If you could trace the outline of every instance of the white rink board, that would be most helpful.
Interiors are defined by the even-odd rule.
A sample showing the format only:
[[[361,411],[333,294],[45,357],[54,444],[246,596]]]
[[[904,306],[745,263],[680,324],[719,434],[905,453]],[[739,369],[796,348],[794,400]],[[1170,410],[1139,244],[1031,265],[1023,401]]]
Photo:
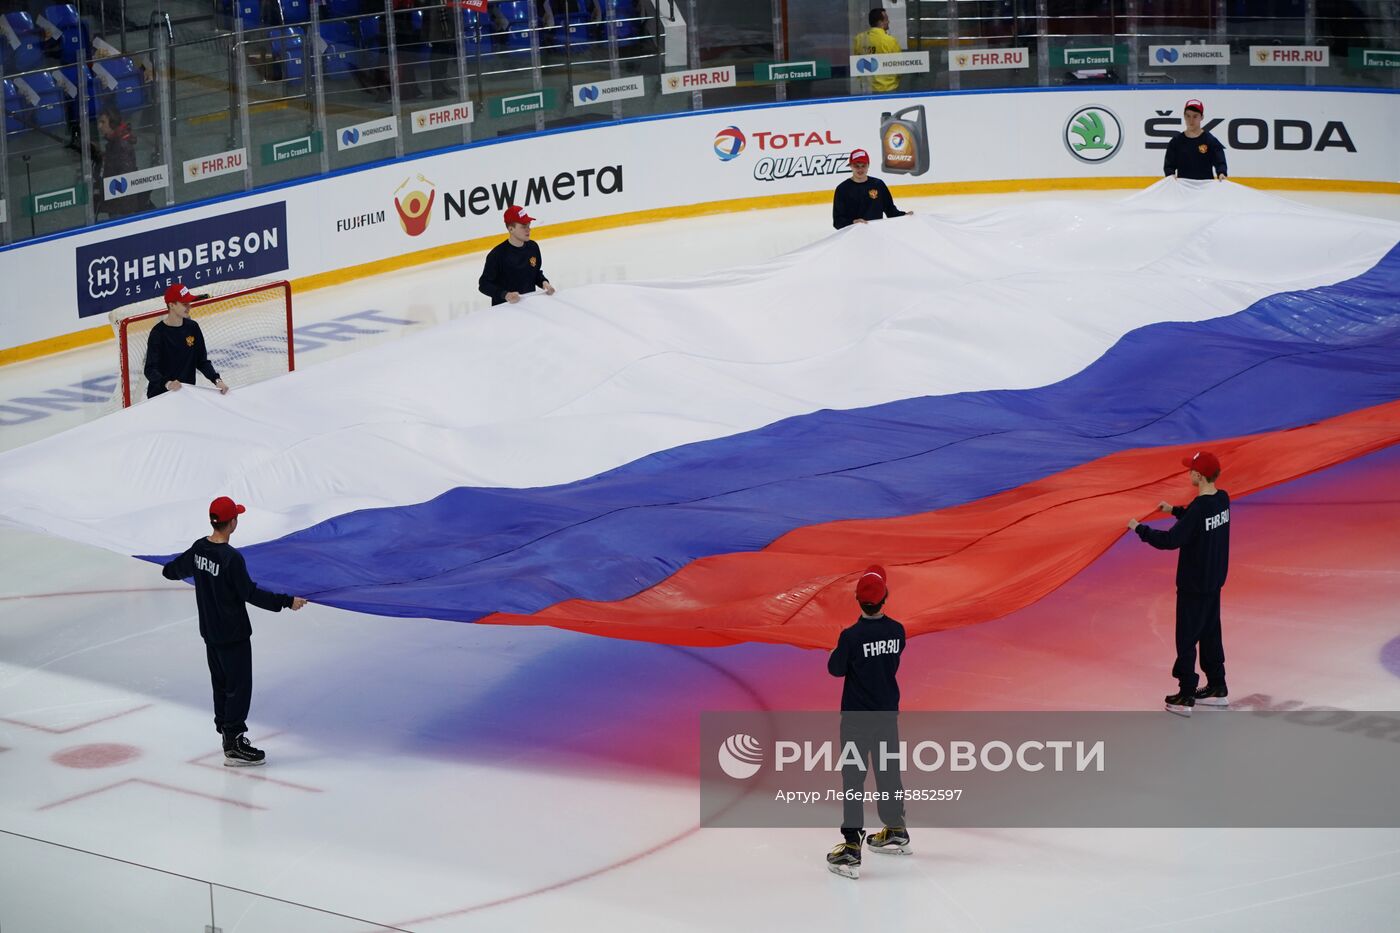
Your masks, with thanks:
[[[26,282],[26,289],[10,298],[0,323],[0,347],[14,347],[104,324],[82,290],[89,287],[93,250],[79,260],[78,248],[102,246],[195,220],[224,217],[258,205],[285,205],[286,269],[252,274],[295,279],[500,233],[500,208],[509,199],[538,218],[539,236],[548,239],[551,224],[709,202],[831,190],[846,174],[842,154],[858,147],[872,152],[876,171],[894,185],[1055,178],[1152,176],[1160,174],[1165,136],[1179,127],[1180,107],[1187,97],[1200,96],[1229,154],[1231,173],[1239,178],[1295,178],[1400,183],[1400,96],[1390,93],[1287,90],[1235,90],[1154,86],[1143,89],[917,95],[739,109],[565,131],[566,140],[524,136],[361,170],[0,251],[0,278]],[[918,175],[882,172],[880,165],[882,115],[922,106],[928,127],[928,168]],[[1066,137],[1069,118],[1087,106],[1109,109],[1121,126],[1121,142],[1113,155],[1090,162],[1074,156]],[[394,202],[415,189],[432,198],[426,226],[410,236]],[[156,297],[156,281],[139,278],[120,282],[122,303]],[[715,139],[731,126],[745,139],[742,150],[732,157],[734,134]],[[234,269],[228,278],[249,278],[249,270]],[[79,317],[80,297],[88,306],[89,316]],[[162,250],[185,246],[174,237]]]

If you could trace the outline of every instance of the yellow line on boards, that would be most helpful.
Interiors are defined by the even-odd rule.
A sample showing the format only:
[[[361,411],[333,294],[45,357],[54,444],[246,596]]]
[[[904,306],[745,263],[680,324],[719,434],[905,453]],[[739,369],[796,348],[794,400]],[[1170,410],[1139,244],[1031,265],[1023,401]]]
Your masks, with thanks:
[[[546,229],[549,236],[566,236],[649,223],[727,213],[824,203],[831,199],[829,190],[723,200],[683,206],[650,209],[549,225]],[[1156,181],[1159,176],[1107,176],[1103,177],[1029,179],[891,184],[892,192],[902,197],[942,196],[1064,190],[1099,190],[1140,189]],[[498,234],[456,242],[290,280],[294,293],[333,286],[376,275],[489,250],[504,237],[504,230]],[[1253,178],[1233,180],[1249,187],[1266,190],[1372,193],[1400,196],[1400,183],[1325,179]],[[102,326],[0,350],[0,366],[29,360],[113,339],[110,326]]]

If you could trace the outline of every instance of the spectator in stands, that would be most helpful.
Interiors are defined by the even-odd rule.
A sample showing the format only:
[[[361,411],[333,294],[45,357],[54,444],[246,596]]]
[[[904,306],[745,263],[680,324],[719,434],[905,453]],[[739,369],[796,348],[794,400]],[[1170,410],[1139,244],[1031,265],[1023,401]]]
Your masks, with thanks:
[[[455,4],[441,5],[435,0],[419,0],[423,18],[423,35],[428,47],[431,93],[434,98],[456,100],[460,97],[460,86],[455,77],[457,68],[455,28],[452,21],[454,16],[461,16],[460,10]]]
[[[398,63],[399,89],[400,100],[417,100],[423,96],[418,84],[418,61],[426,42],[425,30],[427,14],[416,9],[416,0],[391,0],[394,13],[395,40]]]
[[[138,167],[135,150],[136,136],[115,106],[107,105],[100,113],[97,120],[98,134],[105,143],[105,149],[93,144],[95,189],[94,208],[96,212],[116,216],[123,216],[152,209],[149,191],[115,198],[108,198],[104,180],[134,173]]]
[[[874,8],[868,14],[869,30],[856,35],[853,46],[853,53],[859,56],[875,54],[888,54],[901,52],[898,42],[887,32],[891,21],[885,8]],[[890,93],[899,90],[900,78],[895,75],[878,75],[870,79],[872,90],[876,93]]]

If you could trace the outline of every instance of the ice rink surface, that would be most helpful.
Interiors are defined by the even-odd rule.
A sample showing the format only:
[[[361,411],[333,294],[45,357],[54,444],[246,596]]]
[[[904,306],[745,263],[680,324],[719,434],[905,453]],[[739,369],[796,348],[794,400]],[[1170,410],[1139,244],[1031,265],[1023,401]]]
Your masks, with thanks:
[[[222,931],[372,930],[375,924],[413,930],[789,930],[888,925],[921,930],[1391,930],[1400,907],[1400,830],[913,830],[913,858],[869,858],[858,884],[828,875],[822,860],[837,832],[699,829],[696,724],[705,709],[833,709],[840,695],[820,653],[767,645],[693,649],[614,641],[559,631],[377,618],[312,606],[297,614],[255,614],[253,740],[270,754],[265,769],[221,768],[192,592],[137,560],[52,539],[0,529],[0,828],[72,849],[0,835],[0,930],[189,930],[210,912],[210,887]],[[1400,709],[1400,449],[1391,449],[1237,502],[1235,554],[1225,597],[1225,642],[1235,705]],[[914,639],[901,665],[905,709],[1156,709],[1170,688],[1173,560],[1129,539],[1041,603],[999,621]],[[805,207],[692,219],[554,239],[538,224],[547,272],[557,285],[695,274],[779,255],[827,234],[829,210]],[[299,366],[315,364],[485,307],[475,288],[481,256],[470,256],[297,296]],[[102,408],[72,386],[113,373],[112,344],[0,369],[0,449],[17,446],[96,417]],[[1303,202],[1400,220],[1400,197],[1294,194]],[[911,200],[915,211],[975,212],[1018,195]],[[1122,197],[1111,192],[1053,197]]]

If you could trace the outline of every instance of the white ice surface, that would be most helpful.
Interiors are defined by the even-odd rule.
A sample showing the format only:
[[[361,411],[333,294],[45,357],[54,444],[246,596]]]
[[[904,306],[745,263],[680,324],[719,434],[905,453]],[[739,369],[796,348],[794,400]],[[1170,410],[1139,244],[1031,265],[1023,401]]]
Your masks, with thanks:
[[[864,928],[890,916],[899,928],[924,931],[1390,931],[1400,910],[1400,832],[1392,830],[917,830],[914,857],[870,863],[858,884],[831,877],[821,863],[834,831],[696,831],[693,725],[699,709],[828,708],[837,696],[817,654],[769,645],[697,651],[602,640],[545,628],[525,630],[365,617],[319,607],[257,620],[253,730],[273,760],[259,775],[217,769],[204,660],[188,588],[153,578],[150,567],[91,547],[0,528],[0,828],[214,883],[217,887],[0,833],[0,931],[203,930],[212,904],[224,933],[306,933],[374,928],[296,907],[300,903],[419,931],[799,931]],[[1140,580],[1080,579],[1018,617],[914,641],[904,667],[905,693],[930,709],[1143,709],[1161,696],[1171,635],[1170,562]],[[1292,563],[1258,568],[1277,595],[1271,604],[1233,605],[1230,650],[1235,686],[1306,704],[1395,710],[1400,681],[1373,662],[1378,646],[1397,635],[1398,547],[1365,564],[1338,564],[1336,543],[1320,539]],[[545,241],[558,284],[696,273],[782,253],[824,234],[827,211],[819,206],[671,223],[630,230]],[[305,366],[478,311],[471,257],[302,296],[298,316],[313,323],[372,308],[418,324],[363,335],[306,355]],[[0,369],[0,405],[110,371],[110,346]],[[0,429],[0,447],[10,448],[93,418],[97,404]],[[140,754],[125,764],[85,771],[58,764],[59,752],[101,744],[130,746]],[[1021,198],[977,197],[913,202],[918,211],[974,216]],[[1308,196],[1309,202],[1400,219],[1400,198]],[[1320,619],[1293,611],[1301,594],[1349,608]],[[1088,204],[1115,196],[1074,195]]]

